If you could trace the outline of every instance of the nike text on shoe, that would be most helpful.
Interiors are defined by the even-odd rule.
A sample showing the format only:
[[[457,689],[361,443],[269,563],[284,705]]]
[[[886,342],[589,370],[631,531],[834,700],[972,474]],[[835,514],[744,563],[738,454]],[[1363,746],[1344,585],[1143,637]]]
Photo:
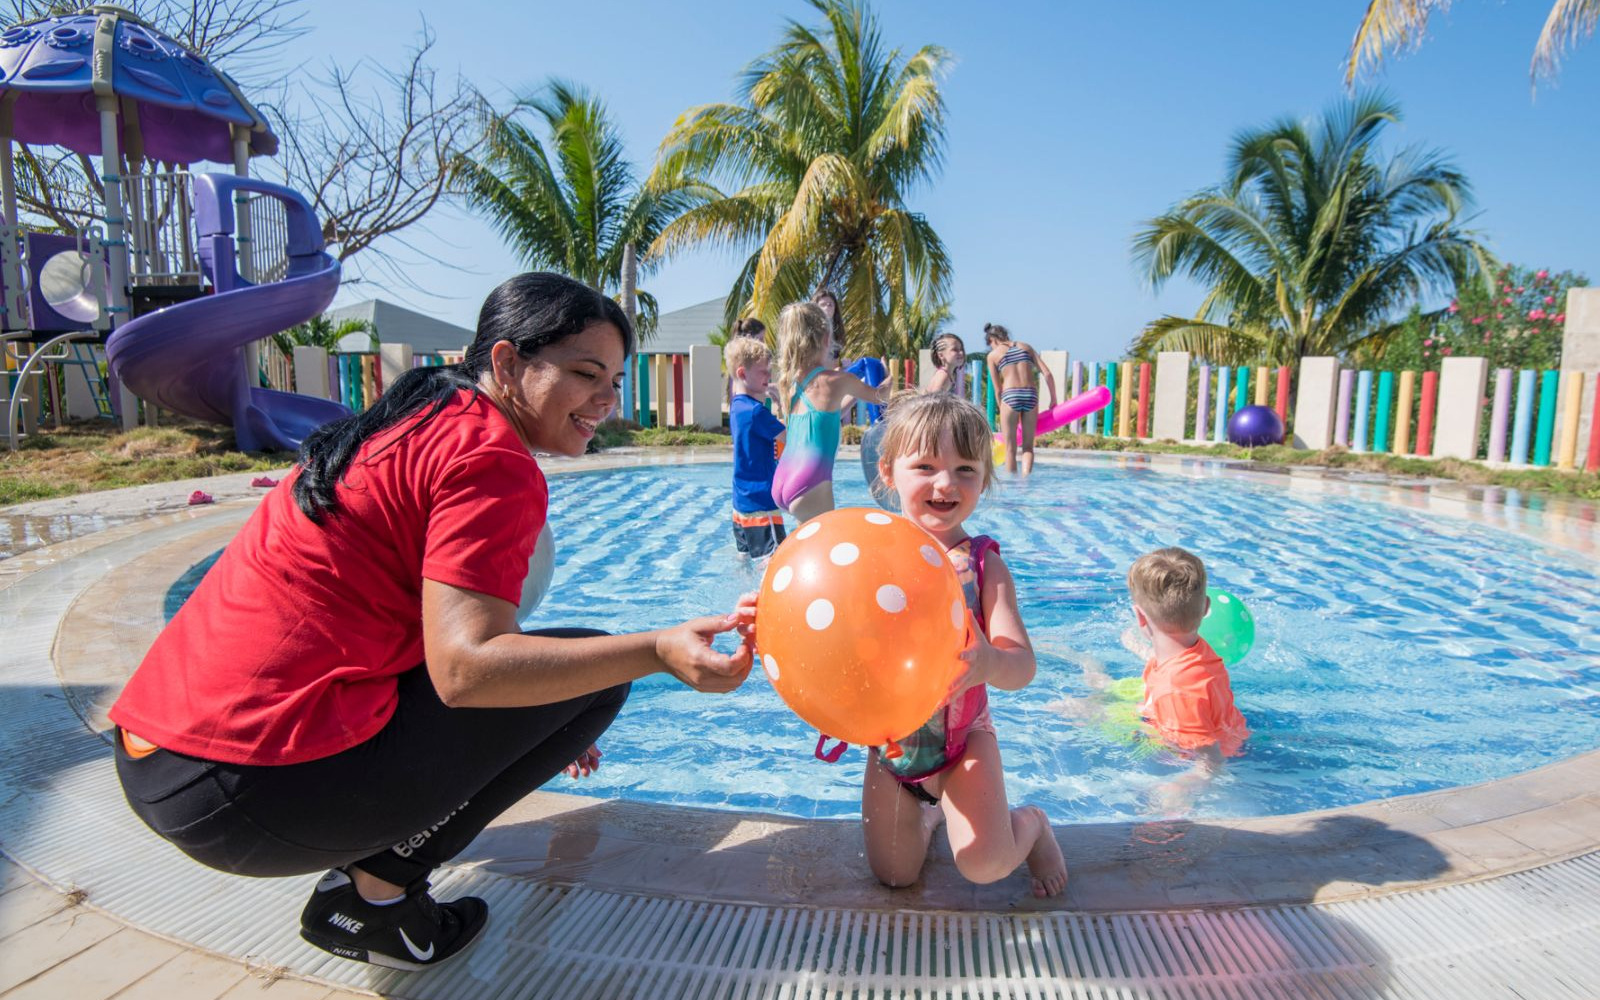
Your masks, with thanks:
[[[487,922],[487,906],[481,898],[465,897],[440,905],[427,893],[428,883],[422,880],[407,889],[404,900],[381,906],[363,900],[346,872],[336,869],[323,875],[301,915],[301,937],[310,943],[340,957],[406,971],[419,971],[434,967],[464,950],[479,934]]]

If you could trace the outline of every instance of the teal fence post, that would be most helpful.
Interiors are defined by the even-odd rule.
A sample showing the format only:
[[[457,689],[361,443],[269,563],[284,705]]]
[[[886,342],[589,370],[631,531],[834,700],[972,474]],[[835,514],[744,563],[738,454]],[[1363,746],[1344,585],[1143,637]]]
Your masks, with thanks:
[[[649,355],[639,354],[638,359],[638,386],[639,416],[638,421],[642,427],[650,427],[654,425],[650,408]]]
[[[1372,453],[1386,453],[1389,449],[1388,434],[1390,413],[1394,388],[1394,377],[1392,372],[1384,371],[1379,373],[1377,398],[1373,424]]]
[[[1248,389],[1251,369],[1247,366],[1240,366],[1235,369],[1236,373],[1236,404],[1231,408],[1235,412],[1249,404]]]
[[[1103,436],[1114,436],[1115,432],[1116,385],[1118,366],[1113,362],[1109,362],[1105,365],[1106,385],[1110,394],[1110,402],[1103,411]]]
[[[1531,438],[1536,373],[1533,369],[1519,371],[1514,423],[1513,421],[1511,461],[1512,465],[1526,465],[1528,461]]]
[[[991,430],[998,430],[997,416],[998,412],[998,404],[996,390],[988,371],[987,364],[984,368],[985,398],[985,408],[987,417]]]
[[[1369,370],[1361,370],[1358,375],[1355,404],[1355,414],[1354,427],[1350,439],[1353,452],[1365,452],[1369,450],[1369,440],[1368,433],[1373,373]]]
[[[1540,466],[1548,466],[1550,462],[1560,376],[1559,371],[1552,370],[1543,372],[1538,405],[1537,437],[1535,447],[1534,464]]]

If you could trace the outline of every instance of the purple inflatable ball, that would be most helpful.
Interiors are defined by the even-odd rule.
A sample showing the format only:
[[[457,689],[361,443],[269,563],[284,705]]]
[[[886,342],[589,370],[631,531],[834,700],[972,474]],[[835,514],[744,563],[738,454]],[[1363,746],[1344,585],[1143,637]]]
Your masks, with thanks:
[[[1284,440],[1284,424],[1273,409],[1259,405],[1250,405],[1237,410],[1227,422],[1227,438],[1230,443],[1243,447],[1254,447],[1278,444]]]

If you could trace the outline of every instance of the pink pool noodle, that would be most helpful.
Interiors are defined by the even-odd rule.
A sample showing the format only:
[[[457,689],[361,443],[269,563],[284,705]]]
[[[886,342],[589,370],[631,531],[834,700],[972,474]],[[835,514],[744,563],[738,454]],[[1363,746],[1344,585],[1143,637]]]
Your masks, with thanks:
[[[1061,427],[1072,421],[1096,412],[1109,405],[1112,397],[1109,389],[1104,386],[1096,386],[1087,391],[1039,414],[1035,434],[1043,435]],[[1021,430],[1020,425],[1017,432],[1017,442],[1021,443]],[[994,440],[1001,440],[1001,434],[997,433]]]

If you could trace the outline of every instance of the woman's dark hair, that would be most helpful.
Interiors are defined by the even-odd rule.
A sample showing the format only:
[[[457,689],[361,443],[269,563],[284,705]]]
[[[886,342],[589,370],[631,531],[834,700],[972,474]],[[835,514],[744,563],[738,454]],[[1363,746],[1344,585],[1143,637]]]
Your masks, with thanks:
[[[766,326],[761,320],[753,317],[739,319],[735,324],[733,331],[733,335],[765,340]]]
[[[844,343],[844,330],[841,306],[838,297],[831,289],[824,286],[817,289],[811,296],[811,302],[821,306],[824,299],[828,300],[832,306],[831,310],[826,310],[829,314],[832,326],[831,330],[834,341],[842,347]]]
[[[1008,330],[1003,326],[996,324],[986,323],[983,328],[985,335],[986,342],[992,342],[997,340],[1002,342],[1011,340]]]
[[[304,440],[300,453],[301,472],[293,487],[295,502],[308,518],[320,526],[325,515],[338,512],[336,488],[364,441],[427,407],[432,407],[406,433],[438,415],[461,388],[479,394],[479,377],[491,367],[491,350],[498,341],[509,341],[523,359],[531,358],[543,348],[580,333],[596,323],[610,323],[621,332],[625,357],[634,354],[634,331],[619,305],[593,288],[564,276],[546,272],[528,272],[509,279],[490,292],[480,311],[476,335],[459,364],[414,368],[402,373],[367,410],[322,426]]]

